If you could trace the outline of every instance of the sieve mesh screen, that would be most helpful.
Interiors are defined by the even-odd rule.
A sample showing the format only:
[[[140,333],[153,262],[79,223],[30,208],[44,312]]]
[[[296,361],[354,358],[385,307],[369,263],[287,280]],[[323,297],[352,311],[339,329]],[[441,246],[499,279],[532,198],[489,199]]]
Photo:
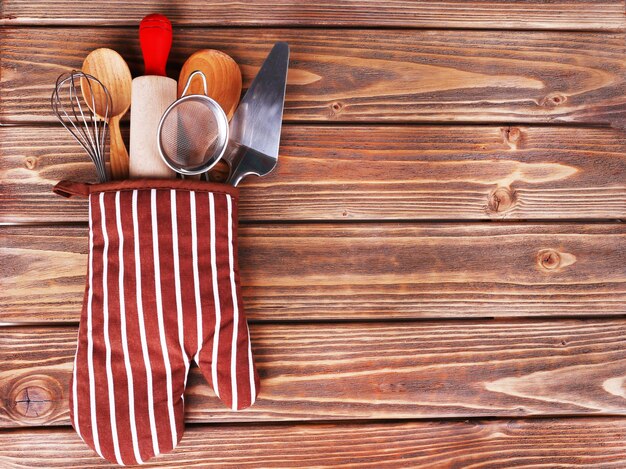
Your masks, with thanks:
[[[191,170],[208,164],[220,156],[225,142],[220,125],[220,116],[208,102],[200,97],[189,96],[189,99],[181,100],[171,107],[163,118],[159,136],[159,143],[163,154],[173,165],[183,169]]]

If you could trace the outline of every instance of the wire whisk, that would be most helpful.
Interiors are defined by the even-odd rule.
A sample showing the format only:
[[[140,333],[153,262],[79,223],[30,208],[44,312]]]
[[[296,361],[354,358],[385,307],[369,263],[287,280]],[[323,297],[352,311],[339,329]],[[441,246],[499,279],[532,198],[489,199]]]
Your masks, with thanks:
[[[110,94],[106,87],[96,78],[81,71],[74,70],[58,77],[51,99],[51,108],[61,123],[71,134],[87,153],[95,165],[99,182],[107,182],[109,178],[106,170],[105,153],[109,114],[112,107],[112,102]],[[105,111],[99,118],[95,113],[96,109]],[[98,97],[106,99],[106,103],[97,102]],[[95,88],[101,86],[101,91]]]

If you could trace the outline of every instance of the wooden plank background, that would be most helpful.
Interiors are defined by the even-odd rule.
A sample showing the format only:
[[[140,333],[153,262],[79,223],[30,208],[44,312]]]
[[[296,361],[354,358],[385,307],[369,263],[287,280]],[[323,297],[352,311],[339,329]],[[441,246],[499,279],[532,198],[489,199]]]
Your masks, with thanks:
[[[79,0],[57,1],[4,0],[1,20],[3,25],[58,25],[106,25],[135,26],[148,11],[161,11],[178,25],[231,26],[253,25],[276,26],[343,26],[449,28],[537,29],[620,30],[625,28],[623,0],[482,0],[469,2],[462,0],[407,1],[321,0],[304,4],[298,0],[256,0],[252,2],[227,3],[198,0],[179,1],[174,3],[166,1],[134,1],[114,0],[98,5],[98,9],[84,9],[84,2]]]
[[[504,467],[576,467],[621,469],[626,463],[623,441],[626,437],[626,425],[621,421],[599,418],[582,419],[483,420],[393,423],[372,423],[365,427],[359,424],[255,425],[194,425],[187,429],[179,446],[172,453],[164,455],[144,467],[179,467],[183,461],[186,467],[254,468],[259,467],[379,468],[418,467],[460,467],[493,468]],[[106,463],[89,450],[72,429],[28,429],[0,432],[0,463],[8,467],[93,468],[117,467]],[[33,451],[33,441],[37,441],[37,451]]]
[[[218,400],[196,367],[191,371],[185,399],[187,422],[241,421],[245,422],[276,421],[490,417],[608,415],[626,415],[622,388],[626,363],[626,320],[601,321],[511,321],[435,322],[375,324],[370,323],[277,325],[256,325],[250,329],[254,355],[262,382],[262,390],[255,405],[244,411],[232,412]],[[77,332],[77,327],[14,327],[3,330],[0,339],[4,345],[0,359],[1,388],[5,400],[0,401],[0,428],[27,425],[69,425],[68,392]]]
[[[279,166],[268,178],[246,180],[241,189],[241,281],[263,388],[256,405],[237,414],[222,407],[197,368],[192,368],[186,398],[188,427],[180,447],[147,467],[556,467],[623,468],[626,464],[626,182],[626,5],[624,0],[435,0],[426,2],[349,0],[224,2],[203,0],[110,2],[4,0],[0,5],[0,340],[0,467],[107,467],[68,426],[67,395],[86,268],[86,202],[58,198],[49,191],[58,179],[94,180],[90,163],[52,116],[48,102],[56,75],[79,66],[90,49],[110,46],[123,54],[135,76],[142,72],[136,25],[147,12],[165,12],[176,25],[168,73],[174,78],[186,57],[199,48],[216,48],[231,54],[240,65],[247,87],[274,40],[288,40],[292,53]]]
[[[208,29],[187,28],[174,30],[175,38],[169,62],[170,75],[176,76],[184,60],[198,48],[219,48],[232,56],[241,66],[245,84],[249,83],[274,42],[281,40],[289,42],[292,50],[284,117],[287,121],[346,122],[545,122],[608,124],[623,126],[626,114],[626,46],[623,33],[601,33],[486,31],[423,30],[265,29]],[[35,27],[5,29],[0,45],[3,51],[2,66],[6,71],[0,81],[0,91],[3,95],[0,123],[54,122],[48,101],[56,78],[61,72],[81,66],[83,58],[95,47],[109,47],[122,51],[135,75],[143,72],[137,31],[133,28],[92,28]]]

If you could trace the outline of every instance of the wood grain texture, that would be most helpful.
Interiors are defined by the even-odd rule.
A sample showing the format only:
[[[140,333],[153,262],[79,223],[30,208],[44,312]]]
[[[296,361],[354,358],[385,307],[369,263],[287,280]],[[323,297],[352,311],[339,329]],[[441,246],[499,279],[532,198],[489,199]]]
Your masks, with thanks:
[[[284,116],[287,121],[380,122],[567,122],[623,125],[626,120],[626,46],[623,33],[516,32],[512,31],[279,29],[191,29],[175,29],[173,50],[170,56],[170,76],[177,77],[182,62],[193,52],[202,48],[220,49],[232,56],[241,67],[246,87],[274,43],[279,40],[289,42],[292,50]],[[89,51],[97,47],[110,47],[122,53],[135,75],[143,73],[136,30],[132,28],[9,28],[4,30],[1,41],[3,75],[0,84],[1,101],[0,122],[11,123],[50,121],[54,119],[49,109],[49,99],[57,74],[80,65]]]
[[[148,0],[128,2],[117,0],[97,4],[97,8],[85,8],[85,2],[76,0],[62,1],[40,0],[5,0],[0,25],[137,25],[146,12],[157,11],[166,15],[177,25],[236,26],[380,26],[434,28],[488,28],[592,30],[624,29],[624,2],[620,0],[506,0],[475,1],[457,0],[410,1],[318,0],[304,3],[298,0],[259,0],[235,3],[211,2],[199,0],[179,0],[174,3],[160,0]]]
[[[250,177],[241,185],[240,220],[406,220],[465,219],[478,220],[626,218],[626,133],[617,130],[593,128],[481,126],[304,126],[288,125],[283,127],[279,163],[275,171],[263,179]],[[0,127],[0,223],[87,221],[87,204],[81,200],[59,198],[50,191],[59,178],[95,181],[95,173],[88,158],[61,125],[52,127]]]
[[[468,467],[484,469],[507,467],[543,468],[547,467],[620,468],[626,466],[626,419],[587,418],[583,419],[510,420],[451,422],[372,423],[366,426],[352,424],[218,425],[195,425],[187,428],[180,444],[172,453],[163,455],[143,466],[164,468],[197,467],[239,468],[244,467],[388,468],[409,467]],[[0,464],[9,468],[75,468],[112,467],[92,452],[72,429],[29,429],[0,432]]]
[[[313,225],[255,225],[239,227],[240,269],[243,299],[249,318],[254,321],[283,320],[337,320],[408,318],[467,318],[513,316],[602,316],[626,313],[626,224],[593,225],[511,224],[496,226],[483,224],[399,225],[394,224],[336,225],[317,224]],[[78,320],[83,294],[87,261],[87,228],[59,227],[3,227],[0,231],[0,322],[58,322]]]
[[[252,325],[251,330],[252,349],[261,379],[261,390],[256,403],[245,411],[233,412],[224,406],[213,393],[197,368],[192,369],[185,396],[186,420],[192,422],[327,420],[420,418],[551,415],[626,415],[626,334],[626,320],[584,321],[537,321],[451,322],[276,325]],[[73,362],[77,329],[73,327],[0,328],[0,423],[1,427],[68,424],[68,384]]]

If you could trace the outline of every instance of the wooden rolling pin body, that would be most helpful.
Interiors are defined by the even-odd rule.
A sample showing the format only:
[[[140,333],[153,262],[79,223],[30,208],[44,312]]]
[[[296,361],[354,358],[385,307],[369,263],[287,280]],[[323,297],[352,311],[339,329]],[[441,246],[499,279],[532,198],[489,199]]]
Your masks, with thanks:
[[[157,178],[172,178],[176,177],[175,173],[165,164],[159,154],[157,142],[157,131],[159,122],[166,108],[176,100],[177,90],[177,82],[169,77],[152,75],[136,77],[132,82],[131,106],[130,145],[130,156],[129,173],[131,178],[140,178],[144,177]]]

